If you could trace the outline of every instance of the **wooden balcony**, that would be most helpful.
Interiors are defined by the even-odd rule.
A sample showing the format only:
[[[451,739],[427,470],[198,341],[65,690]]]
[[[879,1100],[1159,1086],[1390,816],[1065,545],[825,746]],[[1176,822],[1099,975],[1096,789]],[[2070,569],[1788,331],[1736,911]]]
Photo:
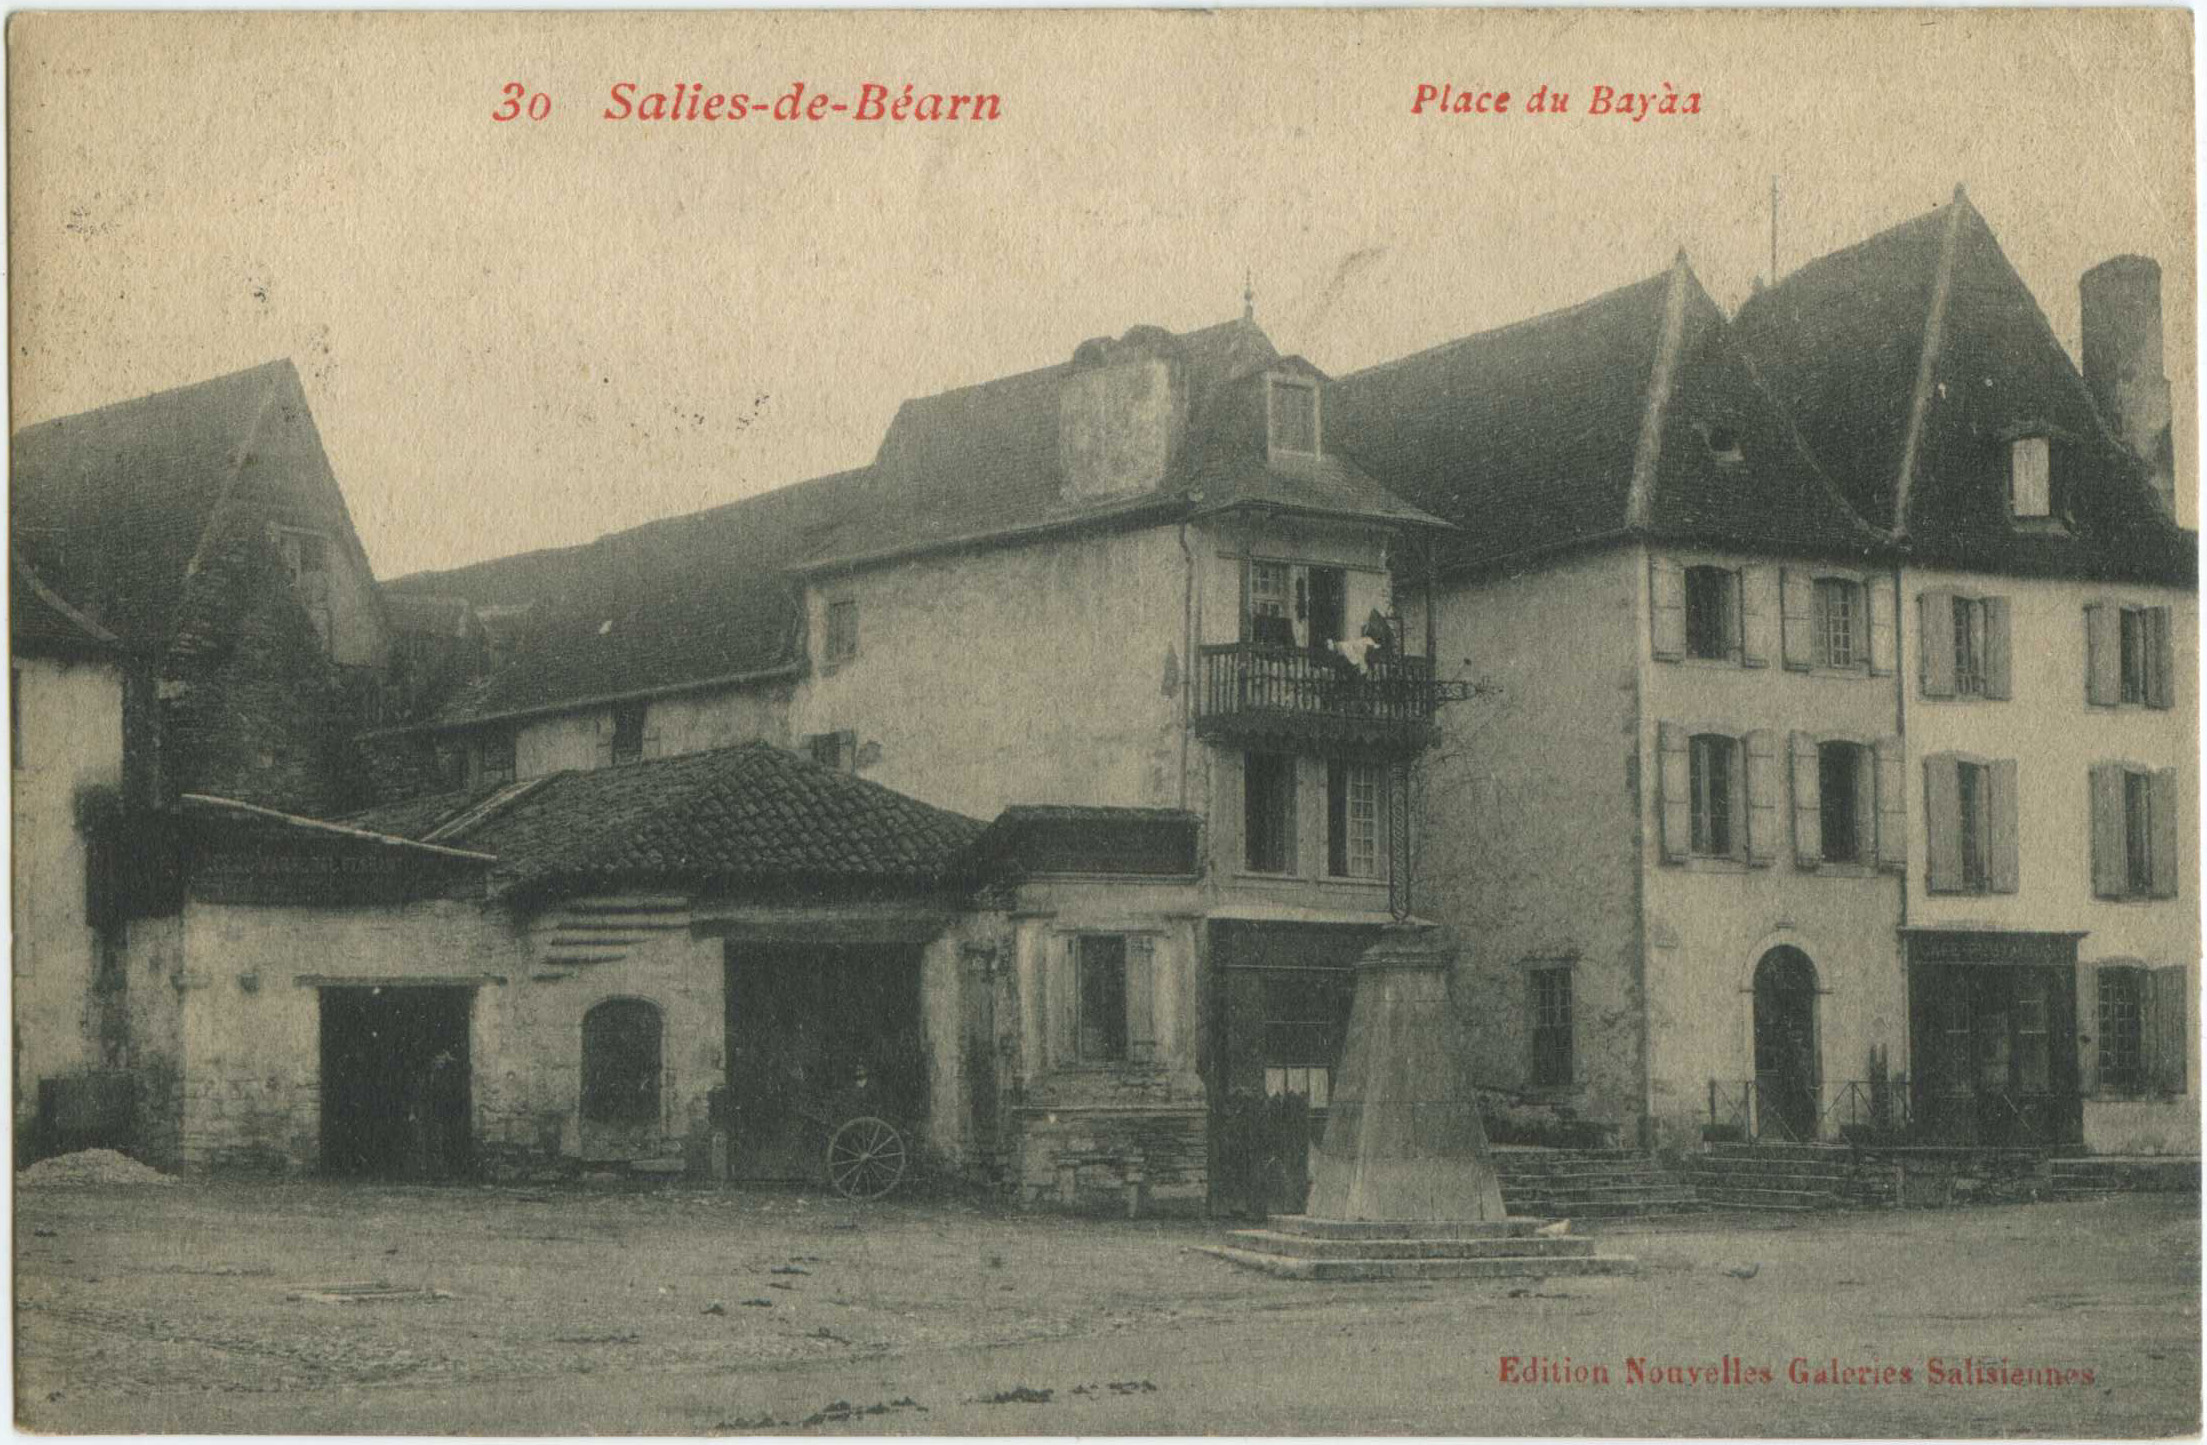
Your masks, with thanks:
[[[1373,658],[1362,671],[1329,654],[1244,643],[1206,645],[1200,649],[1193,712],[1196,730],[1204,736],[1295,746],[1314,744],[1397,750],[1422,748],[1431,742],[1435,699],[1431,659],[1420,656]]]

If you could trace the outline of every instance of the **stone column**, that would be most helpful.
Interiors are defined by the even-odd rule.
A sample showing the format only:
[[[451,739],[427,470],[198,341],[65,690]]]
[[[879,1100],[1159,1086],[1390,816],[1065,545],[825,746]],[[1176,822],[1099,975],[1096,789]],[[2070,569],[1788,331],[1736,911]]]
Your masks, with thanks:
[[[1507,1217],[1472,1084],[1468,1044],[1448,995],[1456,945],[1437,929],[1399,924],[1391,928],[1359,959],[1348,1035],[1323,1135],[1314,1145],[1314,1175],[1306,1215],[1320,1220],[1474,1222]]]

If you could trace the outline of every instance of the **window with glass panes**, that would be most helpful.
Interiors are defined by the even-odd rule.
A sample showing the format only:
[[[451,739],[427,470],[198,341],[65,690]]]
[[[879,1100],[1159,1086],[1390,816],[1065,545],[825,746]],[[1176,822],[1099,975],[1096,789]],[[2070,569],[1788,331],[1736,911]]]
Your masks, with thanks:
[[[1270,446],[1273,451],[1314,455],[1318,449],[1318,396],[1316,387],[1309,383],[1275,379],[1270,384]]]
[[[1691,794],[1690,832],[1692,852],[1706,856],[1731,856],[1734,850],[1733,815],[1738,746],[1737,740],[1723,735],[1698,734],[1690,740],[1689,771]]]
[[[1990,770],[1982,764],[1964,762],[1957,765],[1959,852],[1963,886],[1966,891],[1987,891],[1989,887],[1990,825]]]
[[[1959,696],[1983,696],[1986,690],[1986,610],[1981,600],[1957,597],[1953,602],[1954,632],[1954,691]]]
[[[1822,656],[1821,665],[1836,668],[1855,667],[1862,658],[1863,632],[1862,586],[1853,580],[1825,578],[1816,580],[1814,587],[1814,605]]]
[[[2116,1092],[2138,1092],[2145,1084],[2144,1053],[2144,970],[2125,967],[2106,967],[2099,969],[2097,991],[2099,1081],[2101,1088]]]
[[[1328,765],[1328,875],[1335,877],[1370,879],[1380,876],[1380,776],[1378,768],[1335,760]]]
[[[2153,776],[2144,771],[2126,771],[2123,775],[2123,794],[2125,849],[2125,874],[2128,890],[2132,895],[2147,896],[2152,895],[2154,879],[2153,854]]]
[[[1573,1082],[1572,971],[1569,966],[1543,966],[1530,970],[1532,1018],[1532,1041],[1531,1082],[1537,1086],[1563,1086]]]

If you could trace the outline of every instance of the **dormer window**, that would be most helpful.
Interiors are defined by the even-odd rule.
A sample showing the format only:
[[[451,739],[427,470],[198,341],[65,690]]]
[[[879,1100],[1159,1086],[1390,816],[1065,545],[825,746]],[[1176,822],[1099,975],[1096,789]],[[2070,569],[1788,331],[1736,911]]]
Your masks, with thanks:
[[[1269,450],[1275,455],[1316,456],[1319,451],[1319,401],[1317,386],[1309,380],[1273,376],[1267,385]]]
[[[2050,456],[2049,439],[2043,436],[2017,438],[2011,444],[2011,514],[2018,519],[2046,519],[2052,515]]]

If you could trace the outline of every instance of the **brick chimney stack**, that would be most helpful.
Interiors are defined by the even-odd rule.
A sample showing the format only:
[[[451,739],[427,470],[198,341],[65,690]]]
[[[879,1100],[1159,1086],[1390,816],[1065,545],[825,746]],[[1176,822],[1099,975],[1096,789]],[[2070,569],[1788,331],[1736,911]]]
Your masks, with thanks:
[[[2160,266],[2148,256],[2124,255],[2109,259],[2085,273],[2080,284],[2084,380],[2098,408],[2117,435],[2146,463],[2150,479],[2164,507],[2173,517],[2175,510],[2171,391],[2165,374]]]

